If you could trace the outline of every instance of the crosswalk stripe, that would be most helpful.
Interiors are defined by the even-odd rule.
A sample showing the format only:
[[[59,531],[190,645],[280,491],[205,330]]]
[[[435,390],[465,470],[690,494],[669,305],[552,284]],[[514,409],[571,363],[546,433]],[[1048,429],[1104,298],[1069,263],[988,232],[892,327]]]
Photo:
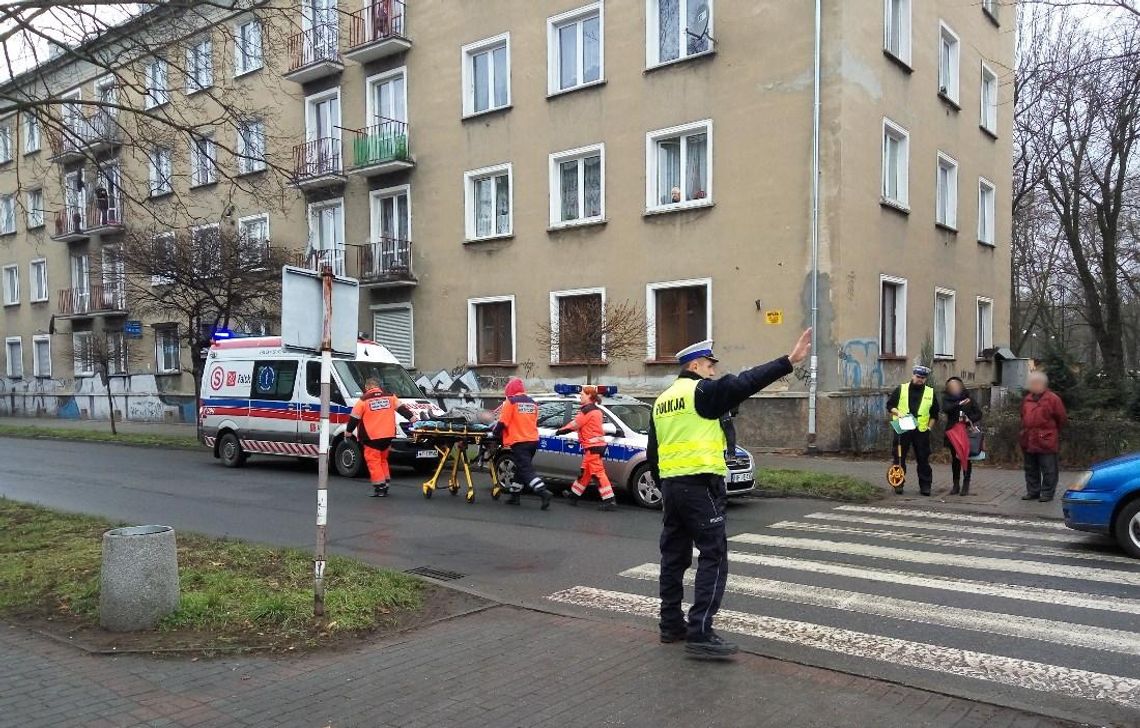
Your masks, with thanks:
[[[1047,588],[986,582],[932,574],[924,574],[786,557],[729,551],[729,561],[733,562],[819,574],[854,578],[864,580],[957,592],[1078,608],[1140,615],[1140,601],[1116,596],[1090,594]]]
[[[996,558],[974,555],[949,554],[929,551],[921,551],[856,543],[746,533],[730,537],[729,540],[737,543],[840,554],[915,563],[1005,572],[1140,586],[1140,573],[1108,569],[1012,559]]]
[[[1049,557],[1068,558],[1106,563],[1118,563],[1134,566],[1136,561],[1128,557],[1106,554],[1092,553],[1044,546],[998,543],[962,538],[939,537],[929,534],[859,528],[852,526],[841,526],[817,523],[805,523],[790,521],[783,521],[769,525],[774,529],[870,537],[883,540],[962,548],[970,548]]]
[[[717,623],[724,631],[907,667],[983,680],[1014,687],[1096,701],[1106,700],[1131,709],[1140,709],[1140,680],[997,655],[905,640],[797,621],[733,611],[723,610],[717,616]],[[656,619],[659,611],[659,601],[652,597],[580,586],[551,594],[548,599],[554,602]]]
[[[884,507],[849,505],[836,507],[836,511],[866,513],[938,520],[947,520],[970,524],[981,524],[979,523],[1038,528],[1067,532],[1072,531],[1061,522],[1041,519],[1020,519],[1004,517],[976,515],[971,513],[955,513],[896,507]]]
[[[1088,543],[1090,534],[1066,533],[1050,533],[1046,532],[1034,533],[1011,529],[980,526],[972,526],[953,523],[906,521],[830,512],[821,512],[804,515],[805,519],[832,521],[925,530],[939,531],[991,536],[1023,540],[1032,540],[1058,542]]]
[[[728,591],[746,596],[770,599],[807,606],[859,612],[889,618],[1017,638],[1034,640],[1123,654],[1140,655],[1140,636],[1131,632],[1052,620],[975,610],[817,586],[730,574],[727,580]],[[645,564],[622,572],[619,576],[654,582],[659,578],[659,566]],[[692,573],[686,575],[686,583],[693,584]]]

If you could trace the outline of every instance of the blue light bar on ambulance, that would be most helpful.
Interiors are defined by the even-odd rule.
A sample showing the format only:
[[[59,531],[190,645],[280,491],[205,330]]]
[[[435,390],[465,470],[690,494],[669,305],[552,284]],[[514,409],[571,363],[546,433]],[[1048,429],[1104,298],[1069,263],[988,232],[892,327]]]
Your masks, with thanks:
[[[584,385],[576,384],[555,384],[554,389],[555,393],[564,396],[581,393]],[[600,396],[615,396],[618,392],[618,388],[613,385],[595,385]]]

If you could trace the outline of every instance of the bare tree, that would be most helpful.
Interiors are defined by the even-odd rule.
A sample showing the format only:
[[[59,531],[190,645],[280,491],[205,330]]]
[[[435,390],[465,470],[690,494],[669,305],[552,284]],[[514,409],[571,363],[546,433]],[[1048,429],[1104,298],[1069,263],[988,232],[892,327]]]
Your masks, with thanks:
[[[600,294],[563,297],[558,300],[558,314],[550,324],[540,324],[536,337],[539,346],[551,352],[551,362],[580,365],[585,368],[587,384],[593,383],[593,369],[606,365],[611,360],[629,358],[645,351],[646,333],[646,316],[642,308],[628,301],[616,303],[608,301],[604,303]]]
[[[106,394],[112,435],[117,433],[114,396],[110,385],[111,377],[120,376],[129,376],[129,363],[132,358],[133,345],[122,331],[79,332],[73,337],[70,352],[73,361],[77,362],[77,369],[93,372],[98,376]]]

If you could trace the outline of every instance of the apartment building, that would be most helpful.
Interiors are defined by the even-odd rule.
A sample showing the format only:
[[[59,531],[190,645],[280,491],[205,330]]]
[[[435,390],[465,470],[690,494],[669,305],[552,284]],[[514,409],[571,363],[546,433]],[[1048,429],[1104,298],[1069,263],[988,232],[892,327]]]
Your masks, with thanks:
[[[360,325],[423,377],[468,370],[488,390],[513,374],[543,383],[583,376],[585,369],[539,335],[579,306],[627,301],[644,307],[647,323],[644,355],[605,363],[600,378],[648,396],[676,375],[672,353],[695,340],[714,337],[724,370],[734,371],[785,352],[810,320],[813,284],[818,296],[819,445],[838,446],[846,401],[901,381],[927,344],[939,375],[957,374],[980,386],[994,380],[993,349],[1007,341],[1009,294],[1010,92],[1015,9],[999,2],[822,1],[818,276],[813,276],[812,186],[814,31],[813,3],[706,0],[479,0],[375,0],[361,4],[306,0],[267,20],[261,5],[212,25],[212,38],[241,39],[241,19],[261,14],[265,34],[288,39],[280,54],[269,53],[243,97],[275,124],[263,140],[271,178],[287,167],[280,210],[241,209],[242,220],[268,215],[266,239],[299,250],[310,265],[327,264],[362,281]],[[45,248],[51,280],[70,281],[66,253],[103,242],[102,231],[83,242],[57,242],[18,223],[14,235],[0,239],[0,263],[17,266],[26,291],[4,315],[7,332],[31,352],[51,302],[32,303],[26,292],[34,252]],[[803,445],[809,396],[803,371],[748,405],[759,415],[741,421],[747,442],[793,447]],[[60,168],[44,178],[49,211],[66,205]],[[218,183],[200,216],[217,218],[235,193]],[[224,47],[243,44],[214,40],[210,57],[219,69],[231,65]],[[27,195],[0,167],[0,192]],[[171,176],[191,175],[192,160],[170,160]],[[214,83],[241,85],[242,74],[218,73]],[[9,119],[16,158],[20,123]],[[185,103],[175,88],[170,105]]]

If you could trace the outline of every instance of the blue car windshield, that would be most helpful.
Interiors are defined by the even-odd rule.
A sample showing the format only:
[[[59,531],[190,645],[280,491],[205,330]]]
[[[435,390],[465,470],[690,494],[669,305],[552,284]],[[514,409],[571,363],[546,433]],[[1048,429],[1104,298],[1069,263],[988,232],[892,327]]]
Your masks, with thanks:
[[[652,407],[642,404],[607,404],[606,408],[628,428],[641,435],[648,435],[652,416]]]

